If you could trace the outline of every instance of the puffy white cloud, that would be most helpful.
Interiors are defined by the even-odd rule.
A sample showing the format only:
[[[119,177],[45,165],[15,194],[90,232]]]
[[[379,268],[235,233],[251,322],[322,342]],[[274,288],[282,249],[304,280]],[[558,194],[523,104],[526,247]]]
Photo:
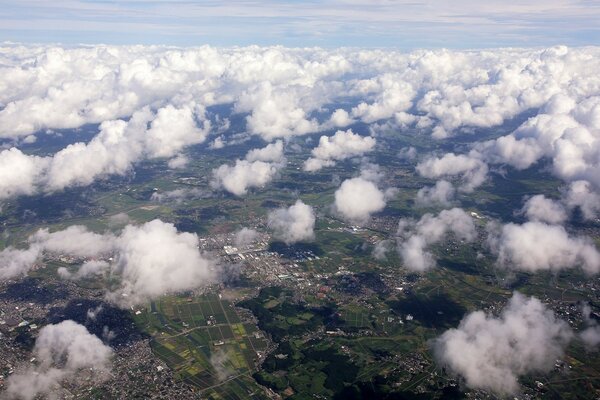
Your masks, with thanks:
[[[363,154],[372,150],[376,143],[376,139],[369,137],[364,137],[353,133],[350,129],[346,131],[337,131],[332,137],[322,136],[319,141],[319,145],[312,150],[312,157],[307,160],[304,164],[304,170],[312,172],[320,169],[326,166],[330,166],[334,165],[336,160],[342,160],[351,157]]]
[[[235,233],[234,241],[235,247],[242,248],[251,244],[258,238],[259,234],[256,230],[244,227]]]
[[[455,193],[454,186],[449,182],[444,180],[440,180],[432,187],[422,187],[417,193],[416,204],[420,206],[430,206],[435,205],[448,206],[452,203]]]
[[[98,275],[102,275],[110,269],[110,265],[107,261],[101,260],[90,260],[83,263],[77,270],[74,274],[70,272],[67,268],[63,267],[59,267],[57,271],[59,275],[62,279],[73,279],[77,280],[86,278],[91,276]]]
[[[288,208],[282,208],[272,211],[268,216],[268,225],[274,232],[274,236],[289,245],[290,244],[302,241],[309,241],[314,239],[314,227],[316,218],[313,210],[311,206],[304,204],[301,200],[297,200],[296,203]]]
[[[273,179],[278,171],[278,167],[274,164],[261,161],[250,162],[246,160],[237,160],[234,167],[226,164],[222,165],[213,171],[213,178],[212,185],[216,188],[222,188],[231,193],[237,196],[241,196],[246,194],[249,188],[256,187],[263,187]]]
[[[40,229],[28,239],[31,242],[36,243],[45,250],[54,253],[63,253],[81,257],[95,257],[108,254],[113,250],[115,238],[112,234],[98,234],[87,230],[84,226],[78,225],[74,225],[62,230],[50,233],[48,229]]]
[[[89,333],[85,327],[70,320],[66,320],[58,324],[45,326],[40,331],[35,343],[33,353],[36,359],[37,365],[22,372],[18,372],[10,376],[7,380],[6,394],[11,398],[33,399],[40,395],[49,394],[57,389],[62,381],[75,378],[79,372],[85,369],[94,369],[93,379],[97,379],[107,372],[112,354],[112,350],[93,334]]]
[[[40,130],[76,128],[89,124],[101,124],[99,134],[88,143],[75,143],[54,155],[43,157],[26,156],[14,148],[0,153],[0,198],[59,190],[67,186],[84,185],[112,174],[125,174],[144,158],[169,157],[173,168],[184,159],[177,158],[183,147],[204,141],[213,121],[218,135],[230,125],[226,117],[204,111],[210,106],[227,104],[246,117],[248,132],[270,140],[345,126],[357,121],[368,123],[383,120],[391,126],[411,126],[440,138],[497,126],[533,109],[537,113],[512,133],[475,146],[476,151],[462,156],[453,155],[422,163],[423,175],[437,179],[460,175],[466,182],[458,189],[469,191],[484,181],[488,163],[506,163],[520,169],[528,168],[544,157],[551,160],[553,174],[568,182],[588,181],[596,193],[600,185],[599,142],[600,84],[596,72],[600,67],[600,49],[592,47],[571,49],[561,46],[545,49],[505,49],[490,51],[417,51],[410,53],[377,50],[260,48],[256,47],[226,49],[129,46],[86,46],[67,48],[52,46],[23,46],[7,44],[0,49],[0,137],[33,140]],[[331,164],[333,158],[314,158],[311,164]],[[224,143],[216,138],[215,149]],[[344,109],[334,107],[343,101]]]
[[[565,221],[568,216],[563,206],[558,202],[547,198],[543,195],[536,195],[527,199],[521,211],[529,220],[543,222],[551,224],[559,224]]]
[[[586,181],[575,181],[570,184],[564,200],[566,204],[570,209],[579,208],[584,218],[589,219],[597,217],[600,213],[600,194],[594,191],[591,184]]]
[[[567,323],[556,318],[553,312],[547,308],[536,298],[528,298],[516,292],[499,316],[489,315],[481,311],[472,312],[463,318],[458,328],[449,330],[435,340],[434,351],[437,360],[458,375],[463,376],[468,387],[487,390],[503,395],[516,393],[519,389],[518,378],[527,374],[550,371],[556,359],[561,357],[573,334]]]
[[[37,183],[40,179],[48,163],[47,159],[35,156],[28,156],[16,148],[0,151],[0,199],[4,199],[21,195],[30,195],[37,191]]]
[[[587,238],[570,236],[562,226],[550,225],[540,222],[528,222],[521,225],[511,223],[501,226],[498,232],[492,233],[488,239],[492,249],[498,256],[498,264],[506,268],[535,272],[541,270],[550,270],[557,271],[562,269],[580,266],[587,274],[594,274],[600,272],[600,254],[591,240]]]
[[[73,255],[84,258],[93,258],[113,255],[114,261],[110,263],[103,260],[88,260],[74,274],[62,268],[59,272],[64,279],[79,279],[95,274],[111,273],[119,278],[121,284],[114,291],[108,294],[109,299],[120,305],[128,305],[137,304],[169,293],[194,289],[216,281],[217,273],[214,261],[203,256],[199,251],[199,240],[196,234],[184,232],[178,232],[174,225],[157,220],[140,225],[126,225],[118,236],[109,233],[101,234],[90,232],[83,226],[72,226],[64,230],[50,233],[45,228],[29,237],[30,248],[21,250],[10,247],[0,252],[0,280],[26,274],[44,251]]]
[[[26,274],[45,251],[61,254],[63,253],[81,257],[96,257],[103,254],[107,254],[112,251],[114,244],[114,237],[109,234],[102,235],[90,232],[85,227],[75,225],[63,230],[50,233],[47,229],[40,229],[28,238],[29,247],[25,249],[19,249],[12,247],[8,247],[0,252],[0,279],[8,279]]]
[[[170,191],[164,192],[154,191],[149,200],[155,201],[161,203],[170,203],[168,202],[180,203],[184,201],[189,199],[200,198],[204,198],[210,196],[210,192],[203,190],[199,188],[181,188]]]
[[[131,170],[134,164],[146,158],[173,157],[186,146],[204,141],[210,127],[209,121],[204,121],[204,129],[196,128],[196,118],[202,118],[204,110],[196,106],[187,105],[177,109],[169,105],[160,109],[155,113],[146,108],[134,113],[129,121],[117,120],[106,121],[101,124],[99,133],[88,143],[79,142],[69,145],[52,156],[42,157],[24,155],[15,148],[0,153],[0,173],[5,178],[0,186],[0,198],[24,194],[31,194],[42,191],[49,192],[60,190],[72,186],[89,185],[97,179],[113,174],[122,175]]]
[[[352,124],[354,122],[355,122],[350,116],[350,114],[346,111],[342,109],[336,109],[332,114],[330,118],[330,123],[335,127],[341,127],[339,128],[345,127]]]
[[[184,155],[180,154],[175,157],[169,160],[168,163],[168,167],[171,169],[178,169],[183,168],[189,163],[189,159]]]
[[[582,306],[582,314],[584,323],[586,327],[579,335],[586,348],[591,350],[595,350],[600,344],[600,325],[596,320],[591,317],[591,307],[587,303]]]
[[[335,210],[341,214],[343,218],[347,219],[353,222],[364,223],[370,218],[371,214],[378,212],[384,209],[386,204],[384,193],[378,188],[376,184],[362,177],[344,180],[341,185],[336,191],[334,195],[335,198],[334,205]]]
[[[139,226],[130,225],[124,228],[116,243],[115,264],[113,268],[120,276],[121,284],[119,288],[111,294],[111,298],[121,304],[138,304],[168,293],[194,289],[208,283],[213,282],[216,277],[212,269],[214,262],[202,257],[199,251],[199,240],[196,234],[184,232],[179,233],[173,224],[163,222],[159,220],[154,220]]]
[[[248,152],[245,159],[250,162],[258,161],[279,163],[283,162],[284,158],[283,147],[283,143],[281,140],[277,140],[276,142],[269,144],[265,147],[260,149],[253,149]]]
[[[397,241],[398,251],[403,260],[403,265],[412,271],[421,272],[425,271],[435,266],[435,260],[433,255],[428,249],[428,247],[443,240],[448,233],[454,234],[458,239],[470,242],[476,238],[476,230],[472,218],[463,210],[459,208],[453,208],[453,209],[441,211],[438,215],[429,214],[425,214],[416,222],[411,220],[405,219],[400,220],[399,224]]]
[[[419,163],[416,167],[417,172],[422,176],[433,179],[457,176],[461,176],[463,182],[460,189],[466,192],[471,192],[485,181],[488,171],[486,163],[473,155],[447,153],[442,158],[432,157],[427,159]]]
[[[17,249],[13,247],[8,247],[0,252],[0,280],[4,280],[25,275],[33,266],[38,259],[42,250],[39,246],[34,245],[26,249]]]

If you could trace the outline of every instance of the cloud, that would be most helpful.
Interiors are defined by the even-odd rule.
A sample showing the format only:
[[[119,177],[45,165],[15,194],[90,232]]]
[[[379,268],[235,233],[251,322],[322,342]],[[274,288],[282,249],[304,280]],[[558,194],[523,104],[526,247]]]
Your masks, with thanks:
[[[479,311],[473,312],[464,317],[457,329],[448,330],[434,341],[434,354],[438,362],[464,378],[468,387],[472,388],[488,390],[500,395],[515,394],[519,389],[518,378],[529,373],[547,372],[552,369],[556,359],[561,357],[573,334],[567,323],[556,318],[553,312],[545,307],[539,300],[533,297],[527,297],[515,292],[507,305],[498,317]]]
[[[288,208],[280,208],[268,214],[268,225],[274,232],[274,236],[289,245],[297,242],[314,240],[314,235],[315,215],[311,206],[304,204],[301,200],[297,200],[296,203]]]
[[[552,225],[540,222],[528,222],[521,225],[511,223],[501,226],[497,232],[492,232],[488,239],[493,252],[498,255],[497,264],[505,268],[533,272],[544,270],[557,271],[568,268],[581,267],[587,274],[595,274],[600,272],[600,254],[591,240],[585,237],[573,237],[562,226]]]
[[[488,169],[487,165],[481,160],[473,155],[447,153],[442,158],[431,157],[419,163],[416,167],[417,172],[422,176],[434,179],[446,177],[460,176],[463,182],[459,189],[466,192],[471,192],[486,181]]]
[[[260,47],[218,49],[207,46],[192,48],[129,46],[26,46],[7,44],[2,49],[0,73],[0,138],[14,140],[14,148],[0,151],[0,198],[57,191],[67,187],[88,185],[98,179],[129,173],[141,160],[165,157],[175,167],[184,148],[204,141],[211,130],[220,136],[229,125],[228,116],[210,106],[225,105],[246,120],[245,130],[268,141],[327,130],[355,122],[385,124],[392,131],[407,127],[439,139],[477,133],[482,129],[502,126],[529,111],[534,115],[510,133],[473,145],[468,154],[449,154],[423,160],[417,168],[422,175],[434,179],[460,178],[463,182],[456,189],[469,192],[485,181],[488,165],[505,164],[524,170],[544,159],[550,161],[552,173],[567,183],[587,181],[593,194],[600,188],[600,148],[598,114],[600,99],[597,71],[600,67],[597,47],[571,48],[560,46],[542,49],[499,49],[492,51],[421,50],[408,53],[381,50]],[[73,143],[56,153],[41,157],[27,154],[18,146],[46,130],[73,129],[99,123],[99,133],[88,142]],[[329,165],[338,158],[333,154],[315,158],[310,163]],[[60,132],[68,140],[69,130]],[[475,143],[480,135],[471,135]],[[238,171],[249,167],[242,164]]]
[[[259,237],[259,233],[256,230],[244,227],[236,232],[234,239],[234,243],[237,248],[242,248],[251,244]]]
[[[582,341],[588,350],[596,350],[600,343],[600,325],[596,320],[591,317],[591,307],[587,303],[582,306],[582,313],[585,329],[580,332],[579,336]]]
[[[180,154],[175,157],[169,160],[168,163],[168,167],[171,169],[180,169],[185,167],[189,162],[189,159],[184,155]]]
[[[246,156],[245,159],[250,162],[258,161],[280,163],[284,161],[283,147],[283,143],[281,140],[277,140],[276,142],[269,144],[265,147],[261,149],[254,149],[249,151]]]
[[[39,395],[51,392],[65,380],[76,379],[77,374],[84,369],[94,369],[93,379],[98,379],[108,372],[112,350],[93,334],[89,333],[85,327],[70,320],[66,320],[58,324],[45,326],[40,331],[33,350],[37,365],[26,370],[8,376],[6,393],[9,398],[15,398],[32,399]]]
[[[334,205],[335,210],[344,218],[353,222],[360,223],[364,223],[370,218],[371,214],[381,211],[385,208],[386,203],[384,193],[378,188],[376,184],[362,177],[358,177],[345,180],[337,190],[334,195],[335,198]]]
[[[399,223],[397,243],[398,251],[403,260],[403,265],[411,271],[419,272],[423,272],[435,266],[435,260],[433,255],[428,249],[428,247],[443,240],[446,235],[451,233],[461,240],[472,242],[476,237],[477,233],[472,218],[460,208],[455,208],[448,210],[443,210],[436,217],[432,214],[424,214],[417,222],[407,219],[402,219]]]
[[[250,162],[246,160],[237,160],[232,167],[226,164],[222,165],[213,171],[213,177],[212,186],[216,188],[221,188],[237,196],[242,196],[246,194],[249,188],[256,187],[263,187],[273,179],[278,171],[278,167],[274,164],[261,161]]]
[[[118,279],[118,285],[107,295],[110,300],[122,306],[137,304],[159,297],[165,294],[194,289],[215,282],[218,277],[215,260],[204,257],[199,250],[199,240],[196,234],[184,232],[178,232],[174,225],[156,219],[141,225],[126,225],[117,236],[110,233],[99,234],[88,231],[84,226],[71,226],[64,230],[50,233],[47,229],[41,229],[28,238],[29,248],[25,249],[6,248],[0,254],[0,279],[7,279],[26,274],[42,255],[44,251],[75,256],[87,259],[74,274],[62,268],[59,273],[64,279],[79,279],[96,274],[109,274]],[[104,259],[93,259],[101,256]]]
[[[233,166],[224,164],[213,170],[213,179],[210,184],[215,188],[223,189],[237,196],[242,196],[246,194],[249,188],[256,187],[262,187],[274,179],[279,169],[283,168],[286,162],[283,152],[283,142],[279,140],[274,143],[269,144],[265,147],[260,149],[253,149],[248,152],[244,160],[238,159]]]
[[[37,183],[41,178],[48,163],[47,159],[35,156],[29,156],[23,153],[18,148],[13,148],[6,150],[0,151],[0,199],[4,199],[14,197],[21,195],[31,195],[37,191]]]
[[[215,281],[216,275],[213,268],[215,264],[212,260],[204,258],[199,251],[199,240],[196,234],[184,232],[178,232],[174,225],[157,219],[139,226],[129,225],[123,229],[117,241],[113,270],[119,275],[121,280],[120,287],[110,294],[110,298],[115,302],[122,305],[139,304],[159,297],[165,294],[194,289]]]
[[[436,205],[447,206],[451,205],[453,199],[455,194],[455,190],[453,185],[447,181],[441,180],[436,182],[435,186],[431,187],[423,187],[417,192],[416,205],[426,207]]]
[[[332,137],[322,136],[319,141],[319,145],[312,150],[312,157],[307,160],[304,164],[304,170],[312,172],[316,171],[326,166],[330,166],[335,165],[335,161],[339,160],[343,160],[350,157],[361,155],[372,150],[376,143],[376,139],[369,137],[364,137],[353,133],[350,129],[346,131],[337,131]]]
[[[573,209],[578,208],[585,219],[592,219],[597,217],[600,213],[600,194],[593,190],[592,185],[586,181],[575,181],[570,184],[564,200],[568,208]]]
[[[530,221],[544,222],[550,224],[560,224],[567,220],[568,216],[563,206],[559,203],[553,200],[547,198],[543,195],[536,195],[527,199],[521,211]]]
[[[134,164],[147,158],[173,157],[186,146],[204,141],[210,127],[209,121],[203,121],[203,128],[197,128],[197,119],[202,119],[204,111],[201,107],[191,104],[178,108],[168,105],[154,113],[147,108],[135,112],[128,121],[120,120],[111,120],[103,122],[100,126],[100,132],[88,143],[79,142],[69,145],[51,156],[43,157],[24,155],[20,150],[13,148],[0,152],[0,174],[5,178],[0,186],[0,199],[23,194],[58,191],[68,187],[89,185],[97,179],[113,175],[124,175],[132,169]]]
[[[376,259],[381,261],[387,259],[387,253],[391,250],[393,249],[393,242],[389,240],[381,240],[377,242],[376,242],[372,252],[372,256]]]
[[[185,200],[210,197],[211,193],[208,191],[198,188],[183,188],[177,189],[171,191],[163,192],[156,191],[151,194],[150,200],[155,201],[161,203],[168,203],[172,202],[178,204],[184,202]]]
[[[102,275],[110,270],[110,265],[107,261],[101,260],[90,260],[83,263],[77,270],[74,274],[70,272],[67,268],[63,267],[59,267],[57,271],[60,277],[68,280],[72,279],[77,280],[86,278],[91,276],[98,275]]]

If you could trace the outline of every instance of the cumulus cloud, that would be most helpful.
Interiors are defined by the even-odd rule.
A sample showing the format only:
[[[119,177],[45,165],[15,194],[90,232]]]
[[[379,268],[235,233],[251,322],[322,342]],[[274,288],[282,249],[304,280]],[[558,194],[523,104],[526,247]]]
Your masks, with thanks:
[[[93,334],[89,333],[85,327],[70,320],[66,320],[58,324],[45,326],[40,331],[35,343],[33,353],[36,359],[36,365],[24,371],[15,373],[8,378],[6,393],[9,398],[33,399],[39,395],[48,394],[60,387],[61,382],[71,379],[76,379],[77,374],[86,369],[94,369],[92,379],[98,379],[108,372],[112,350]]]
[[[161,203],[167,203],[171,202],[176,203],[180,203],[186,200],[198,198],[204,198],[208,197],[212,194],[206,191],[199,188],[182,188],[164,192],[154,191],[149,200],[155,201]]]
[[[432,187],[422,187],[417,193],[416,204],[420,206],[431,206],[435,205],[448,206],[452,203],[455,193],[454,186],[449,182],[444,180],[440,180]]]
[[[417,272],[423,272],[435,266],[435,260],[433,255],[427,248],[432,245],[439,242],[445,238],[447,234],[452,233],[457,238],[469,242],[475,240],[477,234],[473,220],[466,212],[459,208],[453,208],[453,209],[441,211],[438,215],[428,214],[423,215],[419,221],[415,221],[407,219],[402,219],[399,223],[397,243],[399,253],[403,260],[403,265],[410,270]]]
[[[216,188],[221,188],[237,196],[241,196],[247,193],[249,188],[256,187],[263,187],[274,178],[278,170],[277,165],[261,161],[250,162],[246,160],[237,160],[233,166],[225,164],[213,170],[213,177],[212,186]]]
[[[326,166],[330,166],[334,165],[336,161],[363,154],[372,150],[376,143],[376,139],[369,137],[364,137],[353,133],[350,129],[346,131],[337,131],[332,137],[322,136],[319,141],[319,145],[312,150],[312,157],[307,160],[304,164],[304,170],[312,172],[316,171]]]
[[[590,350],[596,350],[600,343],[600,324],[594,319],[591,316],[592,311],[590,306],[587,303],[582,306],[582,314],[584,322],[585,328],[579,335],[586,348]]]
[[[536,195],[527,199],[521,211],[529,220],[543,222],[551,224],[559,224],[565,221],[568,216],[563,206],[558,202],[547,198],[543,195]]]
[[[555,360],[563,355],[565,347],[572,338],[573,334],[567,323],[556,318],[553,312],[547,308],[535,297],[527,297],[515,292],[509,302],[500,315],[496,317],[480,311],[473,312],[464,317],[457,329],[448,330],[434,341],[434,353],[438,362],[464,378],[468,387],[492,391],[501,395],[513,394],[519,390],[518,378],[530,373],[547,372],[553,367]]]
[[[585,237],[573,237],[561,226],[532,221],[520,225],[512,223],[506,224],[500,227],[497,232],[492,232],[488,240],[492,249],[498,256],[497,262],[501,267],[531,272],[546,270],[556,271],[567,268],[581,267],[587,274],[595,274],[600,272],[600,253],[591,240]]]
[[[94,233],[81,226],[72,226],[64,230],[50,233],[45,229],[40,230],[28,238],[30,245],[28,249],[7,248],[0,252],[0,278],[7,279],[26,274],[45,251],[87,258],[105,257],[102,259],[87,260],[74,274],[63,268],[58,272],[64,279],[79,279],[93,275],[109,273],[119,278],[119,285],[108,295],[109,299],[120,305],[138,304],[165,294],[193,289],[216,281],[215,261],[205,257],[199,251],[199,240],[196,234],[184,232],[178,232],[174,225],[157,220],[140,225],[128,225],[116,236],[110,233],[100,234]],[[110,262],[106,261],[110,258],[114,259]]]
[[[213,124],[219,135],[230,125],[225,116],[205,112],[209,106],[228,104],[231,110],[246,117],[246,130],[268,141],[361,122],[369,124],[380,121],[401,127],[410,126],[440,139],[498,126],[532,109],[538,113],[511,133],[474,147],[482,163],[505,163],[523,170],[545,157],[551,160],[553,174],[568,182],[588,181],[596,192],[600,186],[598,118],[600,99],[597,71],[600,66],[599,49],[591,47],[572,49],[561,46],[544,49],[506,49],[491,51],[417,51],[410,53],[376,50],[259,48],[216,49],[207,46],[185,49],[151,46],[85,46],[66,48],[54,46],[26,46],[6,44],[1,48],[0,85],[0,138],[33,140],[39,131],[78,128],[88,124],[100,124],[99,134],[88,143],[75,143],[53,155],[37,158],[11,148],[0,153],[0,194],[2,198],[59,190],[67,186],[84,185],[112,174],[124,174],[144,158],[167,157],[175,169],[181,148],[204,141]],[[428,174],[437,179],[460,175],[465,182],[459,189],[470,191],[484,180],[487,168],[456,156],[444,161],[466,164],[450,173],[447,164]],[[342,101],[350,104],[342,109],[328,106]]]
[[[286,160],[283,153],[283,142],[279,140],[274,143],[269,144],[263,148],[250,150],[243,160],[238,159],[233,166],[224,164],[213,170],[213,179],[211,182],[212,188],[223,189],[237,196],[242,196],[246,194],[251,187],[263,187],[268,183],[273,180],[277,173],[285,164]]]
[[[105,121],[100,126],[100,132],[88,143],[79,142],[69,145],[52,156],[42,157],[26,155],[14,147],[0,152],[0,174],[5,178],[0,185],[0,198],[12,197],[16,195],[58,191],[67,187],[89,185],[97,179],[112,175],[123,175],[132,169],[135,163],[147,158],[168,157],[174,156],[186,146],[203,142],[210,128],[210,121],[204,120],[202,129],[197,127],[197,119],[202,119],[204,111],[201,107],[191,104],[178,108],[168,105],[154,113],[148,108],[136,111],[128,121],[120,120]]]
[[[447,177],[460,176],[462,180],[462,184],[459,189],[466,192],[471,192],[486,181],[488,170],[487,164],[473,155],[469,155],[448,153],[441,157],[431,157],[419,163],[416,167],[417,172],[422,176],[434,179]]]
[[[297,200],[296,203],[288,208],[280,208],[268,214],[268,225],[274,232],[274,236],[289,245],[297,242],[314,240],[314,227],[316,218],[313,210],[311,206],[304,204],[301,200]]]
[[[258,238],[259,234],[256,230],[244,227],[235,233],[234,241],[235,247],[242,248],[251,244]]]
[[[386,202],[384,193],[379,189],[375,183],[362,177],[358,177],[345,180],[337,190],[334,195],[335,198],[334,205],[335,210],[344,218],[353,222],[360,223],[364,223],[370,218],[371,214],[381,211],[385,208]]]
[[[277,140],[276,142],[269,144],[265,147],[260,149],[254,149],[249,151],[246,156],[245,159],[250,162],[258,161],[279,163],[283,162],[284,158],[283,147],[283,143],[281,140]]]
[[[128,225],[122,232],[116,244],[114,271],[118,273],[121,279],[121,285],[111,296],[117,303],[126,304],[138,304],[168,293],[190,290],[214,281],[215,275],[212,269],[214,262],[201,256],[199,249],[199,240],[196,234],[184,232],[178,232],[174,225],[157,219],[139,226]]]
[[[593,190],[592,186],[589,182],[580,180],[571,183],[566,193],[564,201],[568,208],[573,209],[579,209],[585,219],[592,219],[597,217],[600,213],[600,194]]]

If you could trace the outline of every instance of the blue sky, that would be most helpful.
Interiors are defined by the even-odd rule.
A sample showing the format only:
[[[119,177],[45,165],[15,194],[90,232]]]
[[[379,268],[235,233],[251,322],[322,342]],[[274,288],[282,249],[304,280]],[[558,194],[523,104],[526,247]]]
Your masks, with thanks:
[[[0,0],[0,41],[57,43],[160,44],[187,46],[209,44],[218,46],[269,45],[334,47],[342,46],[363,47],[389,47],[402,49],[429,48],[481,48],[515,46],[545,46],[560,44],[575,46],[600,44],[600,0],[528,0],[512,1],[490,0],[369,0],[327,0],[257,1],[253,0],[199,1],[132,0],[128,1],[94,0]]]

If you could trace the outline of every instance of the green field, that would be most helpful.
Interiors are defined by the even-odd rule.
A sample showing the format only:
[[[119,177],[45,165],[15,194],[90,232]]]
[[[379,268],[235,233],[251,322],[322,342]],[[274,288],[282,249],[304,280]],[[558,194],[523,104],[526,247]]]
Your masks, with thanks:
[[[256,371],[260,353],[264,352],[268,342],[253,324],[242,322],[231,302],[219,299],[218,295],[206,295],[201,297],[170,296],[151,303],[134,318],[141,329],[152,336],[151,345],[154,353],[168,364],[178,378],[194,386],[204,396],[217,399],[263,398],[263,392],[250,376]]]

